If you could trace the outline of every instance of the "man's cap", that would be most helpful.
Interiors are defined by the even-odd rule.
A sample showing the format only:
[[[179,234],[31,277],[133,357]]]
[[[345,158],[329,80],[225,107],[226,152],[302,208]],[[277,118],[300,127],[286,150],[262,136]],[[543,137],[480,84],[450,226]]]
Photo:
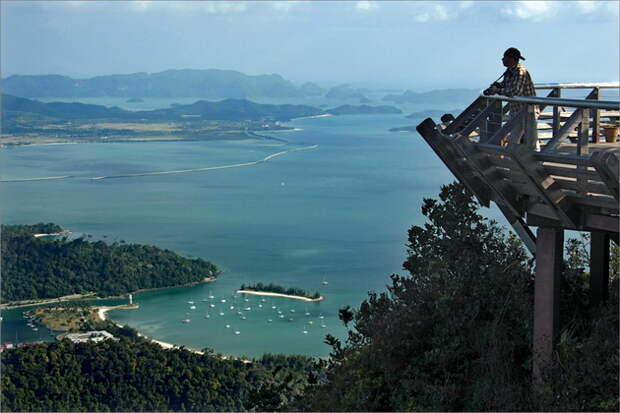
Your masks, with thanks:
[[[525,60],[525,59],[517,48],[511,47],[512,48],[508,48],[504,53],[505,56],[510,56],[518,60],[520,59]]]

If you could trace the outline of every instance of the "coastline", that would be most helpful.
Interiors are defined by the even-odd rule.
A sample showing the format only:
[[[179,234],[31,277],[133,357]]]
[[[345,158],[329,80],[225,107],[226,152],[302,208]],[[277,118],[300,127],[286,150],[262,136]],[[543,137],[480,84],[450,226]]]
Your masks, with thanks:
[[[102,297],[97,297],[94,292],[82,294],[75,294],[54,298],[35,300],[24,300],[0,304],[0,310],[8,310],[25,307],[57,303],[84,299],[95,300],[121,299],[126,297],[130,294],[135,294],[143,292],[169,289],[174,288],[178,288],[189,287],[204,283],[217,281],[217,277],[207,277],[202,280],[180,285],[143,289],[136,290],[122,295]],[[221,272],[216,273],[221,275]]]
[[[100,306],[94,307],[94,310],[96,310],[98,316],[101,321],[106,321],[107,319],[106,313],[109,311],[113,310],[122,309],[138,309],[139,307],[138,305],[134,304],[128,305],[130,304],[122,304],[124,305],[110,306]]]
[[[300,296],[284,294],[264,291],[244,290],[236,290],[235,293],[238,294],[246,294],[266,296],[279,297],[284,298],[288,298],[300,300],[307,302],[319,302],[325,300],[325,297],[321,296],[317,298],[311,298]]]

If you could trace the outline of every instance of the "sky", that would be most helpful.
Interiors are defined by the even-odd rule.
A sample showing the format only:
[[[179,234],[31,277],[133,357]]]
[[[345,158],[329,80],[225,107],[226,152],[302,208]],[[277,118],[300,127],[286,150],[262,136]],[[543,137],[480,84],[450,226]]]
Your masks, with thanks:
[[[500,59],[506,47],[517,47],[526,58],[525,64],[536,83],[561,82],[600,82],[619,81],[619,1],[587,1],[434,1],[190,1],[42,1],[0,0],[1,24],[0,52],[2,77],[17,74],[60,74],[78,78],[100,75],[163,71],[169,69],[230,69],[252,75],[276,73],[296,83],[312,81],[324,86],[345,83],[366,87],[408,88],[419,91],[446,88],[484,88],[504,71]]]

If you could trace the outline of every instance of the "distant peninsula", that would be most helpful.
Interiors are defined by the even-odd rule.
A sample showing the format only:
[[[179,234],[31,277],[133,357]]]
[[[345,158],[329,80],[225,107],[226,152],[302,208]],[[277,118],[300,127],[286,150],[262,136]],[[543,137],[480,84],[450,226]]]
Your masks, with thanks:
[[[276,104],[261,104],[243,99],[229,99],[218,101],[199,100],[191,104],[176,104],[169,108],[138,111],[130,111],[115,107],[80,103],[54,102],[46,103],[3,93],[0,104],[2,119],[0,145],[15,145],[61,143],[102,142],[130,142],[153,141],[202,140],[275,139],[255,132],[279,131],[292,129],[279,123],[296,118],[324,115],[324,110],[306,105]]]
[[[438,103],[471,102],[475,97],[479,95],[480,91],[476,89],[467,89],[460,88],[456,89],[450,89],[434,90],[420,93],[407,90],[401,94],[390,94],[383,97],[383,101],[389,102],[393,102],[397,104],[416,103]]]
[[[354,99],[359,101],[362,103],[368,103],[369,99],[364,94],[368,90],[359,88],[354,88],[347,84],[343,84],[331,88],[327,93],[325,97],[329,99],[341,99],[339,100]]]
[[[311,294],[300,288],[288,288],[271,283],[269,284],[264,284],[258,281],[258,283],[251,285],[242,284],[240,288],[235,292],[241,294],[249,294],[269,296],[297,299],[309,302],[316,302],[324,300],[324,297],[317,292]]]
[[[377,106],[361,105],[357,106],[351,105],[344,105],[331,109],[327,109],[326,112],[335,115],[356,115],[360,114],[364,115],[369,114],[400,114],[403,112],[401,110],[393,106],[384,105],[382,106]]]
[[[137,291],[184,286],[214,280],[220,272],[214,264],[199,258],[191,259],[182,257],[171,251],[147,245],[116,243],[110,245],[102,241],[91,242],[81,238],[69,240],[65,237],[58,239],[35,238],[34,234],[62,232],[62,228],[55,224],[38,224],[34,225],[1,225],[2,275],[0,287],[2,302],[14,305],[25,305],[24,300],[39,302],[59,299],[68,296],[74,299],[82,296],[95,295],[102,297],[118,296]]]

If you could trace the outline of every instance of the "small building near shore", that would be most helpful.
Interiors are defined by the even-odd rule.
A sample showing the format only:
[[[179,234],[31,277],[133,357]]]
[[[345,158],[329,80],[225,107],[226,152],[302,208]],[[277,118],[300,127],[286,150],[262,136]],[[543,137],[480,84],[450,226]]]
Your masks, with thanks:
[[[75,333],[67,334],[64,338],[69,340],[75,343],[94,342],[98,342],[112,339],[110,340],[118,341],[119,339],[115,337],[110,333],[106,331],[102,330],[100,331],[91,331],[83,333]]]

